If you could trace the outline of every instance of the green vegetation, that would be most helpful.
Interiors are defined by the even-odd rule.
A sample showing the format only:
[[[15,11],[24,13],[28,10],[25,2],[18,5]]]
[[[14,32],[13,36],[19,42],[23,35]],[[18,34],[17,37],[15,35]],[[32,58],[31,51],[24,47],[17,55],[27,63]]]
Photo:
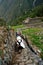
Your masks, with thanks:
[[[23,28],[24,26],[25,25],[21,25],[17,26],[12,26],[12,29],[16,30],[20,28]]]
[[[41,28],[31,28],[29,29],[23,30],[22,33],[28,36],[32,42],[32,44],[37,46],[42,52],[43,50],[43,29]]]
[[[28,29],[22,30],[22,32],[23,34],[28,36],[28,37],[32,43],[32,45],[36,45],[39,49],[41,51],[40,56],[43,60],[43,28],[30,28]],[[16,30],[20,28],[23,28],[24,26],[25,25],[20,25],[18,26],[14,26],[12,27],[15,31]]]
[[[6,25],[6,21],[4,19],[0,18],[0,26],[5,26]]]
[[[34,17],[42,17],[43,15],[43,4],[39,6],[38,6],[33,9],[29,15],[29,16],[33,18]]]
[[[12,21],[7,22],[7,25],[15,26],[14,25],[16,26],[17,24],[17,26],[20,25],[22,25],[23,21],[24,20],[28,17],[33,17],[31,18],[36,17],[43,17],[43,4],[41,5],[40,5],[30,10],[29,8],[27,11],[23,11],[23,14],[21,16],[15,17],[17,18],[10,20]],[[0,19],[0,26],[5,25],[6,25],[6,21],[4,19]],[[40,20],[43,21],[43,19]]]
[[[28,36],[30,40],[31,40],[33,45],[36,45],[42,52],[43,50],[43,28],[28,28],[30,29],[22,30],[22,32],[23,34]],[[18,26],[14,26],[12,27],[15,31],[16,30],[20,28],[23,28],[24,26],[25,25],[20,25]]]
[[[16,19],[14,19],[14,20],[9,22],[10,25],[21,25],[23,23],[23,19],[24,20],[28,17],[32,17],[30,18],[37,17],[43,17],[43,4],[41,5],[40,5],[31,10],[28,10],[25,14],[25,11],[22,16],[21,16]],[[41,20],[43,20],[42,18]]]

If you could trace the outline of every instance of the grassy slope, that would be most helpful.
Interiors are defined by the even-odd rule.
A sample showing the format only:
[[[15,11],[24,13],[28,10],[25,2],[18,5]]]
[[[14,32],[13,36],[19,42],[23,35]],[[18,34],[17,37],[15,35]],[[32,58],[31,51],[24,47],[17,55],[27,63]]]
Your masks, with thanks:
[[[32,42],[32,44],[37,45],[35,46],[39,47],[40,50],[43,51],[43,28],[31,28],[24,30],[21,32],[25,35],[29,35],[28,36]],[[24,26],[25,25],[21,25],[17,26],[13,26],[12,28],[16,30],[20,28],[23,28]]]
[[[30,39],[32,42],[32,44],[37,45],[35,46],[39,47],[40,50],[43,51],[43,29],[41,28],[32,28],[24,30],[23,29],[23,34],[28,35]]]
[[[25,25],[21,25],[17,26],[12,26],[12,29],[16,30],[20,28],[23,28],[24,26]]]

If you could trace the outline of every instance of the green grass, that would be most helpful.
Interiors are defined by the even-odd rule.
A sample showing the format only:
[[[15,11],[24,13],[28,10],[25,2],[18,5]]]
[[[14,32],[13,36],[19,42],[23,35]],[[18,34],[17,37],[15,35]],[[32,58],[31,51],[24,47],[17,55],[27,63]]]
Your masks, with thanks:
[[[43,50],[43,28],[28,28],[30,29],[22,30],[22,32],[23,34],[28,36],[32,42],[32,44],[37,46],[42,52]],[[14,26],[12,27],[15,31],[16,30],[20,28],[23,28],[24,26],[25,25],[20,25],[18,26]]]
[[[28,29],[22,30],[22,34],[27,35],[29,40],[32,42],[32,45],[36,45],[39,49],[41,51],[40,56],[43,60],[43,28],[30,28]],[[23,28],[24,26],[25,25],[20,25],[18,26],[14,26],[12,27],[15,31],[16,30],[19,28]]]
[[[21,25],[17,26],[12,26],[12,29],[16,30],[20,28],[23,28],[24,26],[25,25]]]
[[[23,30],[22,32],[23,34],[28,36],[32,42],[32,44],[37,46],[42,52],[43,50],[43,28],[31,28],[29,29]],[[42,41],[42,42],[41,43],[41,41]]]

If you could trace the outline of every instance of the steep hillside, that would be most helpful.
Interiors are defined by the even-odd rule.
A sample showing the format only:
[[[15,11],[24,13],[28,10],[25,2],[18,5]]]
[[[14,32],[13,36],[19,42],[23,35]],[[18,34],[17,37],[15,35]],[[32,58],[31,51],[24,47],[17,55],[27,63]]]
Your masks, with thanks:
[[[29,11],[25,14],[22,15],[24,16],[19,17],[15,20],[14,18],[14,20],[9,22],[10,25],[17,25],[22,24],[23,20],[24,20],[29,17],[33,18],[36,17],[43,17],[43,5],[40,5],[34,8],[30,11]],[[43,18],[41,18],[41,21],[43,21]]]
[[[34,7],[39,4],[43,3],[43,0],[0,0],[0,17],[2,17],[6,19],[8,21],[10,21],[14,19],[19,17],[20,16],[24,13],[26,13],[26,12]]]
[[[41,5],[40,5],[32,9],[31,13],[28,15],[33,18],[34,17],[43,17],[43,4]]]

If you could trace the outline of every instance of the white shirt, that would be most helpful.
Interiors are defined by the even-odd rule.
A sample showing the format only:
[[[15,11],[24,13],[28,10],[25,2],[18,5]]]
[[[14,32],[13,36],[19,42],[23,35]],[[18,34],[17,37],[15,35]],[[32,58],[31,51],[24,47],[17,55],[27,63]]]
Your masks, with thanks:
[[[19,36],[17,36],[17,42],[18,40],[17,44],[19,45],[18,41],[19,43],[20,41],[20,47],[21,45],[24,49],[25,47],[24,42],[22,38]]]

